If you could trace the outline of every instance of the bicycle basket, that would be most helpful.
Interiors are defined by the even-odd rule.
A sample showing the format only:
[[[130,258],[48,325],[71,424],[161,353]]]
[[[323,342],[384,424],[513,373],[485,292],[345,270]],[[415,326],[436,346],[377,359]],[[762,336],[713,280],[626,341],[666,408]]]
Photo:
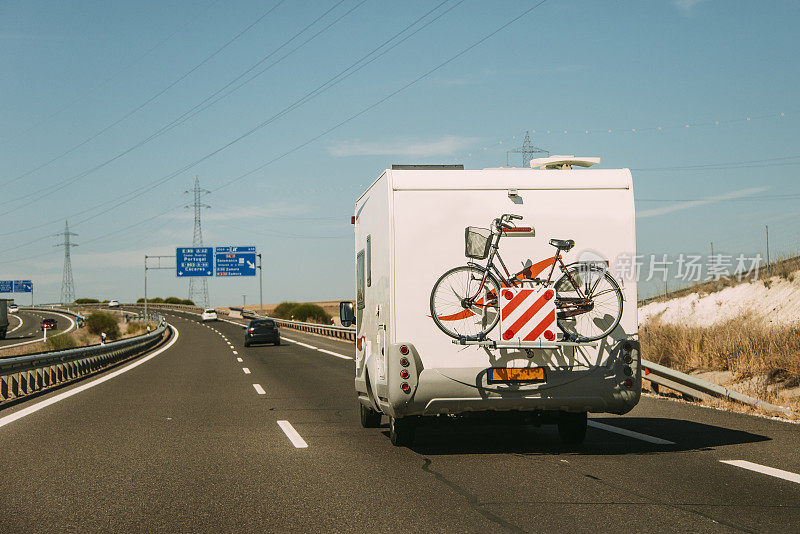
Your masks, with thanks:
[[[489,229],[474,227],[467,227],[465,230],[465,256],[475,259],[485,259],[489,254],[491,243],[491,232]]]

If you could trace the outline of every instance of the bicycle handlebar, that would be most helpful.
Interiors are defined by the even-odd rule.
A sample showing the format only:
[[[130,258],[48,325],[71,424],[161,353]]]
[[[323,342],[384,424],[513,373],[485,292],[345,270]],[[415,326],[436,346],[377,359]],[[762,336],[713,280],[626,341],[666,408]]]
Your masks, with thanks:
[[[501,228],[510,228],[514,227],[510,224],[508,224],[508,221],[519,220],[523,219],[523,217],[519,215],[513,214],[503,214],[501,217],[495,220],[496,225]]]

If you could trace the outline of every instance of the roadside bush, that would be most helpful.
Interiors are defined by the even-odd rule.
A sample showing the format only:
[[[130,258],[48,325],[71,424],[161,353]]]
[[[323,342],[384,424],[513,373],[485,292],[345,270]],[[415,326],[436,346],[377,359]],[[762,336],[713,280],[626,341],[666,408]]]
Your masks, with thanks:
[[[118,339],[121,335],[117,321],[114,315],[102,312],[96,312],[90,314],[86,319],[85,323],[88,330],[92,333],[98,335],[105,332],[107,336],[107,339],[112,340]]]
[[[95,304],[101,302],[97,299],[93,298],[80,298],[75,300],[76,305],[77,304]]]
[[[145,330],[145,324],[133,321],[128,323],[126,333],[130,335],[134,335]]]
[[[278,318],[285,319],[290,319],[293,314],[294,316],[293,310],[300,305],[295,302],[283,302],[278,304],[272,314],[274,316]]]
[[[136,303],[144,303],[144,299],[143,297],[138,299],[137,299]]]
[[[330,315],[325,312],[323,308],[315,304],[310,304],[301,304],[292,309],[292,314],[296,320],[306,322],[313,322],[326,324],[330,324],[331,320]]]
[[[193,306],[195,306],[195,304],[192,300],[188,299],[182,299],[180,303],[184,305]]]
[[[168,298],[164,299],[164,303],[171,304],[182,304],[183,300],[177,297],[166,297]]]
[[[47,339],[46,344],[47,350],[65,350],[77,347],[77,345],[74,339],[68,334],[58,335]]]

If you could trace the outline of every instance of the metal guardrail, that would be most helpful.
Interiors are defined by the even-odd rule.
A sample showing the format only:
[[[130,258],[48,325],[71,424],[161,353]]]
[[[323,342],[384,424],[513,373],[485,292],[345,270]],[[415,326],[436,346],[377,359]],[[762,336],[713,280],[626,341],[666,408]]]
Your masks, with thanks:
[[[356,332],[355,328],[304,322],[280,319],[267,316],[262,316],[254,312],[247,310],[242,310],[242,318],[260,319],[262,318],[274,320],[279,326],[286,327],[305,332],[313,333],[335,338],[348,340],[356,342]]]
[[[654,389],[658,394],[658,386],[663,386],[674,390],[691,397],[703,400],[710,397],[714,397],[738,402],[763,409],[770,412],[796,416],[798,414],[788,408],[771,404],[728,388],[713,383],[650,361],[642,360],[642,365],[644,369],[644,378],[656,385]]]
[[[158,343],[167,327],[162,317],[158,328],[152,332],[144,335],[100,345],[0,359],[0,406],[4,402],[44,390],[95,372],[117,363],[152,347]]]

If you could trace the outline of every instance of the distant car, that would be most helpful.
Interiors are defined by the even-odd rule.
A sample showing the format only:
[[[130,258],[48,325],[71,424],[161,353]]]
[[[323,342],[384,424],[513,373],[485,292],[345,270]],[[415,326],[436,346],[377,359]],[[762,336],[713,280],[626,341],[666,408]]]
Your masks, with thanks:
[[[57,323],[55,319],[50,318],[46,318],[42,320],[41,324],[41,328],[42,330],[49,329],[57,329]]]
[[[205,322],[208,321],[217,321],[218,319],[217,314],[215,309],[206,309],[202,312],[201,317],[201,321]]]
[[[278,327],[274,320],[266,319],[260,319],[258,320],[251,320],[245,332],[244,345],[248,348],[251,344],[258,343],[273,343],[280,346],[280,336]]]
[[[118,307],[120,306],[119,301],[115,300],[110,300],[108,303],[108,307]]]
[[[17,305],[15,304],[9,304],[8,307],[8,312],[11,313],[17,313],[19,309]]]

